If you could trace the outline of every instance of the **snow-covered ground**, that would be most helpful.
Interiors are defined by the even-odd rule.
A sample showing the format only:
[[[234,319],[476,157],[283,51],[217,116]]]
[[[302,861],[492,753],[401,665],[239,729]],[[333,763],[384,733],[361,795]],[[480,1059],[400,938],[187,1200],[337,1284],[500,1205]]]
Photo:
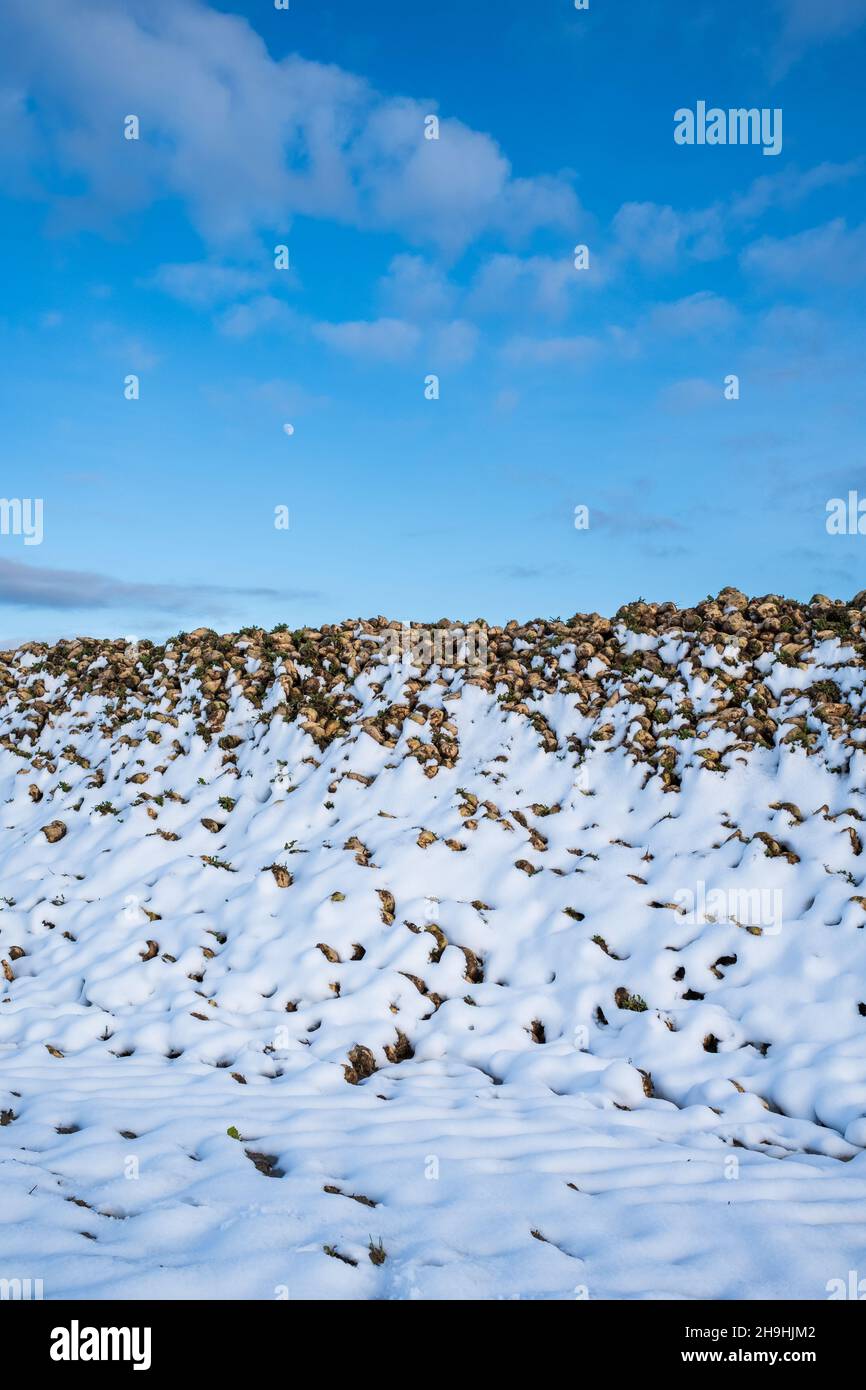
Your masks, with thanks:
[[[342,630],[366,656],[322,657],[334,635],[217,638],[193,634],[161,653],[31,648],[7,657],[0,748],[0,1279],[42,1279],[46,1296],[280,1298],[826,1298],[828,1281],[866,1272],[866,931],[862,656],[837,624],[828,634],[812,614],[808,651],[756,650],[734,620],[745,605],[721,599],[701,634],[675,616],[600,629],[599,638],[541,627],[510,633],[486,676],[378,660],[375,624]]]

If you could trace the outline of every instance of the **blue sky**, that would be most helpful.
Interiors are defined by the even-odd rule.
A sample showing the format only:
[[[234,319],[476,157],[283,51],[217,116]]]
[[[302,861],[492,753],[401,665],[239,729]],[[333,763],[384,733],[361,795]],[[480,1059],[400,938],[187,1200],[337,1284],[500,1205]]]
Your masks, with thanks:
[[[570,0],[364,0],[292,0],[287,12],[264,0],[211,5],[181,0],[5,0],[0,25],[0,230],[4,270],[0,320],[3,498],[43,498],[43,543],[0,534],[0,640],[85,633],[161,636],[181,628],[318,623],[362,614],[432,620],[611,612],[634,597],[693,602],[722,587],[847,597],[865,585],[861,537],[826,534],[826,501],[858,488],[864,497],[864,362],[866,0],[754,0],[749,6],[598,1],[578,12]],[[783,150],[772,157],[756,145],[678,146],[673,138],[675,110],[707,105],[782,109]],[[275,245],[289,245],[291,270],[274,269]],[[574,270],[575,245],[590,247],[590,270]],[[124,117],[139,116],[140,140],[124,140]],[[124,399],[124,378],[139,375],[140,399]],[[436,114],[440,139],[424,140],[424,118]],[[589,507],[589,530],[574,529],[575,506]],[[439,400],[424,399],[427,375],[440,377]],[[739,376],[740,399],[724,399],[727,375]],[[274,528],[274,507],[289,508],[289,530]]]

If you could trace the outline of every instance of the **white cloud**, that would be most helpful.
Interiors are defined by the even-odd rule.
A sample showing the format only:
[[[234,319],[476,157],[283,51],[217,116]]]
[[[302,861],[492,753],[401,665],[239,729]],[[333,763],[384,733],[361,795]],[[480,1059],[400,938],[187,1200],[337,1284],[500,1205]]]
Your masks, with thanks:
[[[382,318],[374,321],[354,321],[338,323],[317,323],[313,329],[314,335],[321,341],[341,353],[363,359],[372,359],[388,362],[398,362],[413,354],[420,343],[421,333],[415,325],[399,319]]]
[[[776,352],[780,343],[784,343],[788,349],[795,349],[805,356],[822,354],[829,342],[838,342],[838,330],[819,313],[805,307],[780,304],[769,308],[758,323],[758,337],[761,344]]]
[[[54,155],[61,169],[84,181],[88,193],[60,201],[61,216],[99,226],[107,216],[141,207],[167,192],[182,199],[197,230],[209,245],[249,245],[260,228],[285,234],[296,213],[332,218],[357,227],[396,230],[417,244],[434,244],[454,256],[481,233],[493,231],[507,238],[527,236],[540,227],[569,227],[576,221],[577,199],[564,178],[513,179],[509,162],[494,139],[450,117],[441,117],[439,141],[424,139],[424,120],[431,103],[383,96],[356,75],[296,56],[276,60],[246,19],[219,13],[194,0],[80,0],[75,7],[34,5],[31,0],[4,0],[7,40],[0,62],[4,88],[21,94],[14,109],[22,122],[24,92],[56,115]],[[141,140],[125,141],[121,127],[126,113],[140,117]]]
[[[284,301],[269,295],[261,295],[247,302],[234,305],[227,309],[219,317],[218,324],[220,331],[228,337],[245,338],[265,329],[286,329],[295,322],[295,315]]]
[[[822,283],[849,286],[861,282],[866,276],[866,223],[850,229],[842,217],[784,238],[764,237],[747,247],[740,259],[744,269],[771,280],[802,284]]]
[[[732,200],[729,209],[730,219],[735,222],[751,221],[761,216],[772,207],[792,208],[815,192],[847,182],[863,172],[864,162],[861,157],[842,164],[826,161],[805,171],[792,168],[756,178],[744,194]]]
[[[445,366],[453,368],[465,365],[472,360],[476,353],[479,335],[475,325],[465,320],[454,320],[437,328],[432,335],[430,346],[431,360],[438,367]]]
[[[572,306],[574,296],[584,287],[598,286],[604,282],[604,277],[591,251],[589,268],[580,271],[575,268],[572,249],[568,246],[560,257],[537,256],[521,257],[509,254],[496,254],[485,260],[479,268],[469,296],[468,304],[475,312],[508,314],[516,312],[543,313],[554,318],[566,316]]]
[[[645,266],[654,269],[674,264],[684,255],[702,261],[719,256],[724,251],[722,211],[716,206],[701,210],[680,212],[670,206],[647,202],[622,204],[612,222],[617,253],[622,257],[633,259]]]
[[[842,163],[825,162],[804,171],[793,167],[754,179],[744,193],[699,209],[682,210],[652,202],[628,202],[619,207],[612,224],[613,237],[607,259],[607,268],[611,271],[632,260],[652,271],[680,266],[684,260],[704,262],[719,258],[728,253],[730,241],[742,237],[744,228],[773,208],[792,209],[816,192],[843,184],[862,174],[866,165],[861,157]]]
[[[274,379],[266,381],[246,383],[244,390],[255,402],[263,402],[280,414],[298,414],[325,407],[332,404],[332,398],[326,395],[313,393],[302,384],[293,380]]]
[[[536,338],[523,335],[518,335],[511,338],[504,347],[503,356],[514,365],[524,364],[534,366],[582,366],[594,359],[601,351],[601,344],[593,337],[580,335],[544,338]]]
[[[866,21],[866,0],[775,0],[783,21],[782,28],[773,63],[775,77],[783,76],[811,45],[846,36],[854,32]]]
[[[674,413],[696,410],[724,403],[723,382],[714,383],[702,378],[689,378],[672,383],[661,391],[659,400],[663,408]]]
[[[413,319],[425,319],[447,313],[454,303],[456,292],[442,269],[421,256],[408,254],[399,254],[392,259],[386,275],[380,279],[378,287],[380,300],[386,308],[400,316],[407,316]]]
[[[824,0],[819,4],[814,0],[777,0],[784,15],[785,33],[801,41],[821,40],[839,36],[852,32],[866,20],[866,0]]]
[[[726,300],[710,291],[701,291],[675,301],[657,304],[649,313],[647,323],[651,330],[670,336],[686,336],[724,332],[738,321],[738,311]]]
[[[154,370],[160,363],[161,359],[158,353],[146,342],[138,336],[128,334],[123,327],[110,321],[100,321],[94,326],[93,335],[97,346],[115,361],[127,372],[140,373]]]
[[[177,300],[195,308],[208,308],[241,298],[266,284],[266,277],[260,270],[203,261],[201,262],[165,264],[156,271],[150,283]]]

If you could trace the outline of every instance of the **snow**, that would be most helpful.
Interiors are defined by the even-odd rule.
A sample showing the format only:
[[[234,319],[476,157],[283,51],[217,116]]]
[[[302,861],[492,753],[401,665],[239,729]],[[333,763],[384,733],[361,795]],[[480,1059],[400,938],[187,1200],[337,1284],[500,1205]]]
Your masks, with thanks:
[[[459,758],[431,779],[406,748],[430,726],[396,719],[397,747],[381,746],[359,726],[402,698],[409,666],[366,666],[350,687],[361,705],[347,734],[321,750],[296,720],[264,719],[234,679],[223,733],[240,737],[236,764],[197,731],[198,680],[187,673],[171,727],[152,718],[167,702],[129,705],[124,740],[104,732],[105,696],[72,699],[31,745],[55,771],[0,748],[0,954],[12,971],[0,1001],[0,1160],[0,1277],[43,1278],[46,1297],[227,1298],[826,1298],[826,1283],[864,1265],[866,1254],[866,912],[859,896],[866,868],[854,838],[864,811],[864,753],[823,732],[816,755],[794,744],[737,751],[730,730],[681,744],[682,790],[667,795],[623,744],[642,707],[623,697],[592,721],[566,691],[540,695],[536,706],[557,734],[559,752],[544,752],[532,723],[456,673],[427,672],[421,700],[456,724]],[[851,654],[828,640],[807,679],[780,665],[762,678],[776,701],[790,701]],[[703,682],[683,665],[677,698],[658,680],[659,707],[712,706],[711,667],[742,668],[710,650]],[[685,663],[682,641],[629,635],[628,648]],[[369,1048],[378,1069],[355,1085],[346,1080],[351,1050]],[[752,923],[736,916],[741,893],[782,908]],[[2,732],[21,731],[27,705],[7,701]],[[703,769],[695,751],[729,751],[724,774]],[[268,715],[282,706],[281,666],[262,706]],[[58,818],[69,832],[52,845],[41,828]],[[21,654],[20,680],[36,680],[36,662]],[[387,1059],[402,1035],[415,1055]],[[567,750],[572,735],[589,749],[584,762]],[[271,865],[288,869],[292,885],[280,888]],[[593,657],[583,671],[603,677],[606,665]],[[573,649],[563,648],[560,670],[574,670]],[[591,741],[601,724],[614,726],[611,739]],[[267,1155],[270,1177],[248,1155]],[[770,856],[762,833],[786,851]],[[381,1239],[385,1262],[368,1258]]]

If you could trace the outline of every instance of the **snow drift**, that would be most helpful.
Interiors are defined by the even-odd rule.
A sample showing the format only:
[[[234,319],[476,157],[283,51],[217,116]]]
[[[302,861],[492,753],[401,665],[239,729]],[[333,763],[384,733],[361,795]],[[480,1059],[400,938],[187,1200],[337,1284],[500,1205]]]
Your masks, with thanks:
[[[384,618],[296,632],[184,633],[164,645],[82,640],[0,654],[0,1126],[0,1277],[43,1277],[47,1296],[394,1297],[826,1297],[826,1283],[863,1261],[866,1178],[865,593],[846,604],[816,596],[809,605],[727,591],[690,610],[636,602],[616,614],[484,628],[486,664],[412,663]]]

